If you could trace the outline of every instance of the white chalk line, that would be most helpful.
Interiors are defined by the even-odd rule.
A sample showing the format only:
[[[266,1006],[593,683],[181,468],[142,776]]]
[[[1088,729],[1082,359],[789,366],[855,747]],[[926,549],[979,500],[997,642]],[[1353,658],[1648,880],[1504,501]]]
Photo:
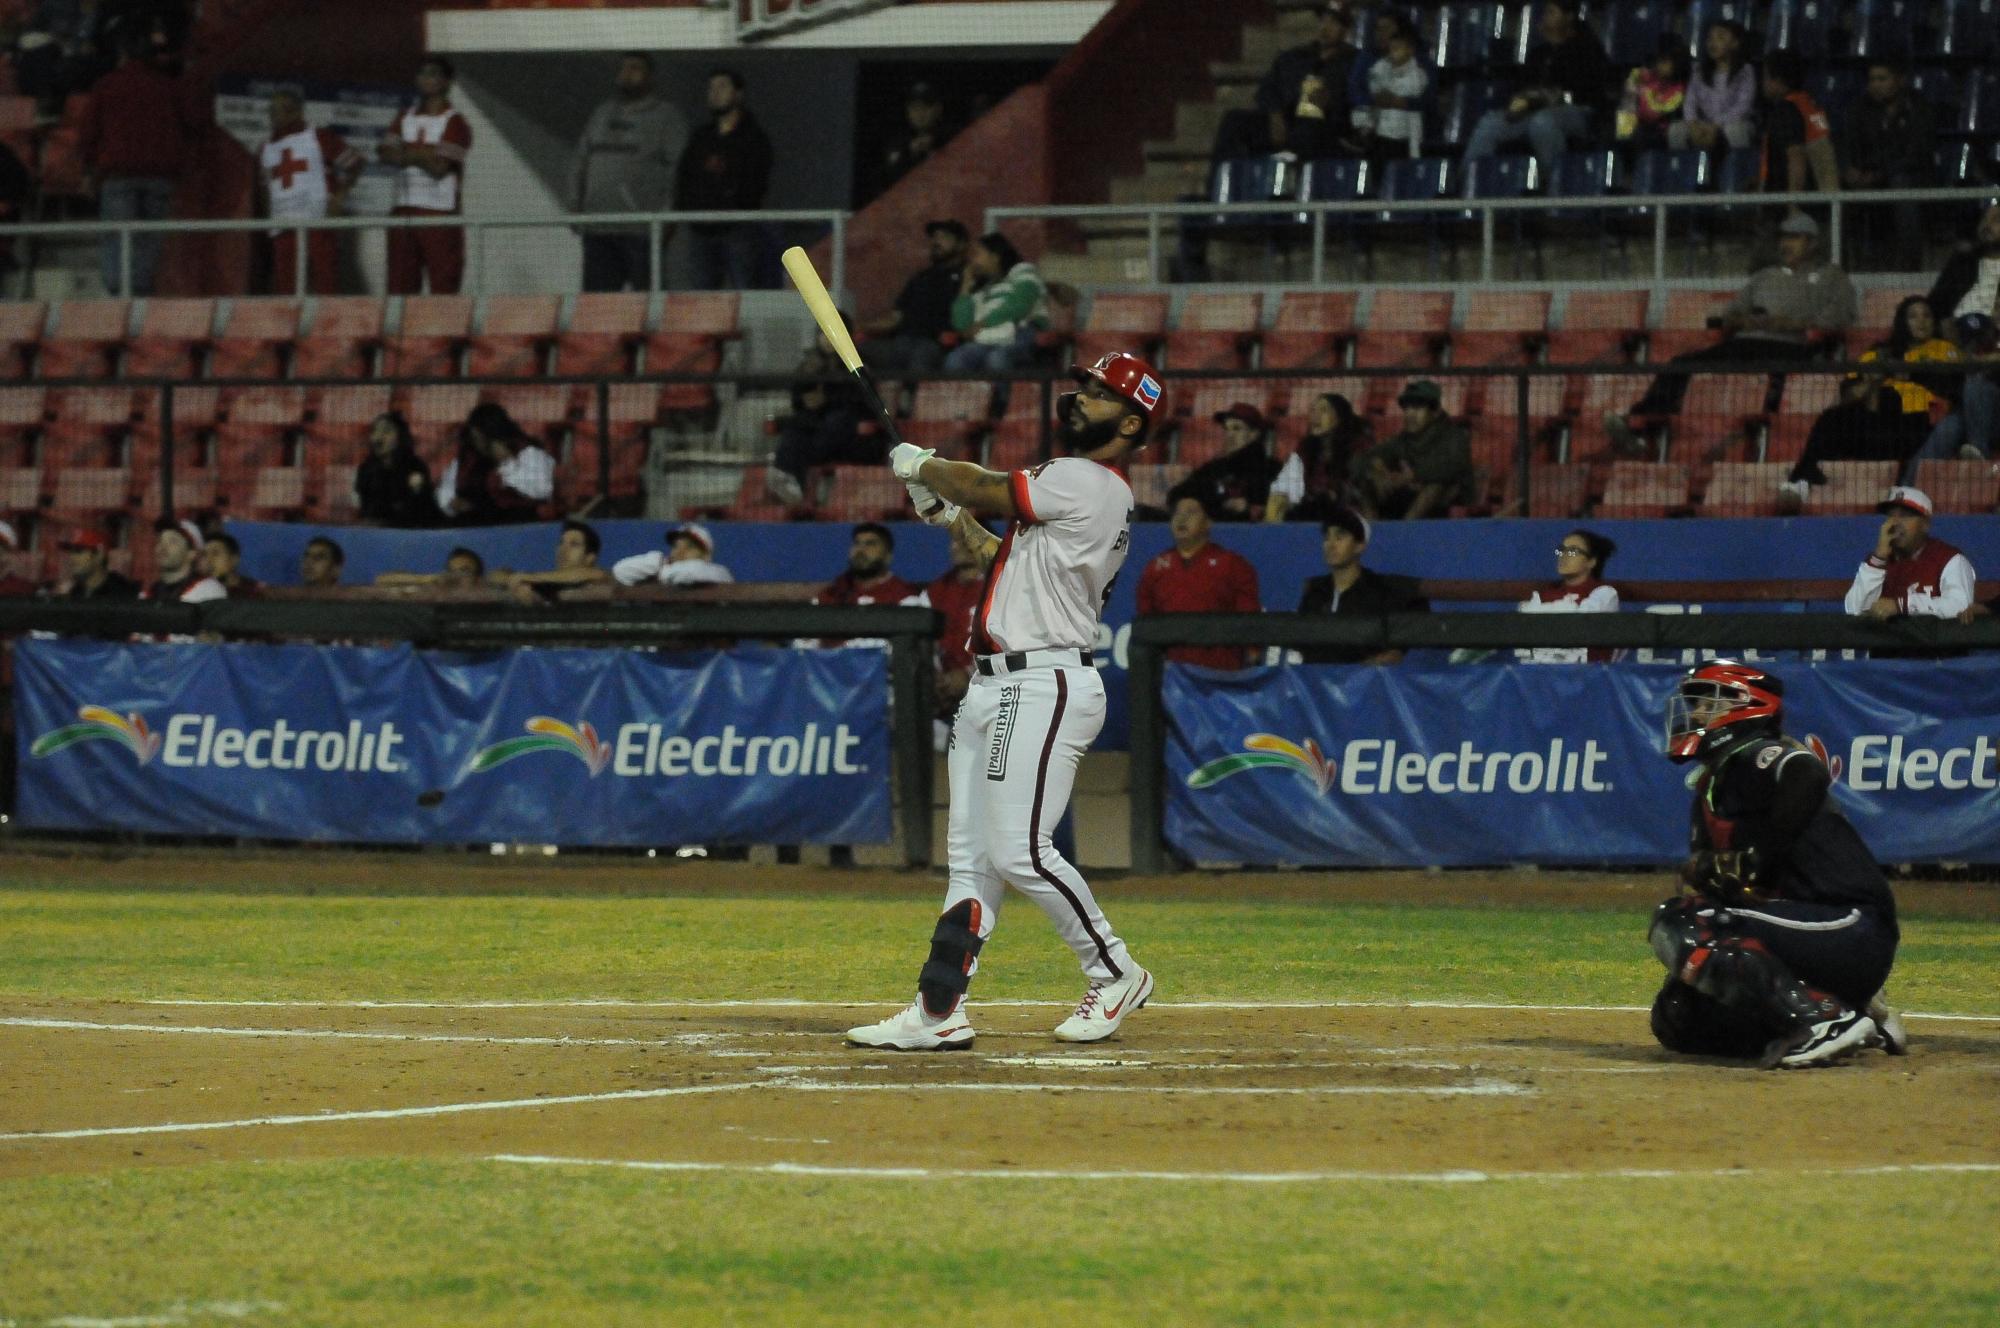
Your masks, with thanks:
[[[1519,1181],[1564,1182],[1616,1179],[1765,1179],[1810,1176],[1836,1177],[1917,1174],[2000,1174],[2000,1163],[1923,1163],[1824,1168],[1690,1170],[1619,1168],[1596,1171],[1502,1171],[1456,1170],[1428,1172],[1330,1171],[1246,1172],[995,1169],[837,1166],[820,1164],[653,1161],[500,1154],[485,1160],[513,1165],[595,1167],[672,1173],[726,1172],[816,1178],[951,1180],[986,1179],[1106,1182],[1135,1181],[1250,1184],[1254,1185],[1380,1183],[1447,1185]]]
[[[130,1024],[20,1017],[0,1017],[0,1026],[55,1030],[200,1035],[234,1037],[396,1041],[436,1043],[485,1043],[521,1046],[635,1046],[658,1047],[672,1044],[676,1038],[671,1034],[650,1038],[595,1038],[560,1036],[523,1036],[421,1033],[383,1031]]]
[[[336,1009],[428,1009],[447,1010],[554,1009],[827,1010],[869,1009],[898,1003],[895,998],[852,1000],[815,1000],[784,998],[737,1000],[574,998],[537,1000],[431,1001],[268,999],[137,998],[129,1001],[106,997],[104,1003],[180,1007]],[[1651,1006],[1419,1000],[1232,1001],[1153,1001],[1148,1001],[1148,1010],[1290,1010],[1301,1011],[1355,1009],[1609,1013],[1646,1013]],[[985,1008],[1074,1008],[1073,1000],[968,1000],[967,1011]],[[1907,1019],[1987,1023],[2000,1023],[2000,1014],[1927,1012],[1899,1011]]]

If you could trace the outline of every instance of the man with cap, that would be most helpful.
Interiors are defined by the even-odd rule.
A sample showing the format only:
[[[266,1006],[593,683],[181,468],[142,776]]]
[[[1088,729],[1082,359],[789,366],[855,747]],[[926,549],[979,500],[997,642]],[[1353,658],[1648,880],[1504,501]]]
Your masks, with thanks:
[[[157,579],[145,588],[139,598],[157,601],[199,603],[228,598],[228,592],[221,582],[203,573],[197,557],[203,541],[198,527],[191,521],[174,521],[163,518],[155,523],[156,540],[155,551]]]
[[[1228,451],[1200,466],[1170,491],[1167,503],[1171,511],[1182,498],[1194,497],[1217,521],[1255,521],[1263,517],[1272,483],[1281,469],[1281,462],[1273,455],[1270,440],[1271,425],[1261,411],[1248,402],[1237,402],[1212,417],[1222,427]]]
[[[1467,431],[1444,413],[1441,388],[1433,380],[1423,379],[1409,382],[1396,399],[1403,417],[1403,429],[1378,446],[1357,456],[1353,464],[1354,500],[1361,513],[1372,519],[1413,519],[1445,515],[1452,505],[1472,502],[1476,485]]]
[[[1413,578],[1377,573],[1361,565],[1372,531],[1369,521],[1351,508],[1336,507],[1323,522],[1323,555],[1330,573],[1306,581],[1297,612],[1304,614],[1375,616],[1392,613],[1429,612],[1430,607]],[[1305,647],[1299,652],[1305,663],[1390,664],[1401,661],[1402,649],[1376,651],[1366,647]]]
[[[953,130],[946,122],[944,105],[932,83],[920,80],[911,84],[907,92],[904,109],[906,124],[883,155],[877,178],[876,193],[884,192],[904,176],[928,159],[949,141]]]
[[[83,527],[62,538],[58,545],[65,562],[65,583],[59,594],[66,598],[79,600],[96,598],[122,600],[139,598],[140,588],[136,582],[107,566],[112,542],[104,531]]]
[[[18,533],[11,522],[0,520],[0,598],[24,598],[33,596],[37,590],[34,582],[20,575],[20,546]]]
[[[907,280],[891,309],[860,324],[867,338],[859,348],[868,366],[878,372],[934,372],[941,366],[946,352],[943,336],[953,331],[952,309],[960,291],[970,236],[965,226],[954,219],[935,219],[924,224],[928,263]]]
[[[1174,545],[1147,563],[1136,589],[1136,616],[1178,612],[1262,612],[1255,566],[1238,553],[1211,542],[1212,518],[1200,496],[1185,492],[1172,501],[1169,525]],[[1255,661],[1258,647],[1182,645],[1167,650],[1168,660],[1222,669],[1239,669]]]
[[[1820,228],[1810,216],[1795,211],[1780,226],[1779,261],[1754,273],[1740,293],[1709,322],[1727,334],[1714,345],[1674,357],[1672,364],[1769,362],[1794,364],[1814,357],[1813,334],[1843,331],[1856,321],[1857,301],[1853,285],[1840,267],[1818,255]],[[1625,415],[1662,416],[1678,413],[1688,382],[1687,373],[1664,373],[1655,378],[1642,398],[1627,412],[1609,412],[1602,421],[1617,451],[1639,456],[1647,449]]]
[[[664,551],[655,550],[618,560],[612,567],[612,578],[620,586],[658,585],[683,587],[732,583],[733,578],[728,569],[714,561],[714,540],[707,528],[696,522],[667,529]]]
[[[1929,537],[1933,503],[1923,492],[1908,486],[1893,487],[1877,510],[1885,515],[1874,549],[1858,569],[1844,602],[1848,614],[1886,619],[1902,615],[1955,619],[1973,604],[1976,580],[1975,570],[1965,555],[1949,543]]]
[[[1058,436],[1067,453],[1030,469],[999,473],[904,443],[891,451],[891,465],[926,522],[958,529],[988,564],[987,587],[972,621],[973,677],[953,722],[949,751],[948,887],[909,1006],[883,1020],[848,1030],[848,1042],[880,1050],[943,1050],[970,1047],[976,1035],[963,1003],[1010,885],[1042,908],[1082,967],[1087,985],[1083,1000],[1053,1032],[1058,1041],[1085,1043],[1110,1038],[1153,994],[1155,982],[1108,923],[1083,875],[1055,848],[1054,833],[1067,808],[1080,760],[1104,724],[1107,699],[1093,659],[1104,601],[1129,552],[1133,498],[1122,468],[1165,410],[1161,379],[1135,354],[1113,353],[1076,372],[1082,387],[1057,402]],[[997,540],[978,524],[983,516],[1009,519],[1007,535]]]

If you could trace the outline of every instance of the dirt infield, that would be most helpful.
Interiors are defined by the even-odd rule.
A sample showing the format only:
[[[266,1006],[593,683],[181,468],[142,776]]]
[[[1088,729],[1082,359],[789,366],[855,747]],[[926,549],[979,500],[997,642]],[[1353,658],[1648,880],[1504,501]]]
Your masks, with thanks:
[[[863,1007],[718,1005],[327,1006],[44,1002],[0,1001],[0,1061],[19,1071],[0,1092],[0,1177],[228,1160],[387,1156],[579,1158],[697,1165],[1050,1172],[1190,1170],[1208,1174],[1567,1172],[1733,1167],[1787,1169],[2000,1163],[1985,1091],[2000,1072],[2000,1020],[1913,1020],[1914,1054],[1895,1060],[1875,1051],[1842,1068],[1772,1074],[1670,1058],[1649,1043],[1642,1012],[1599,1009],[1347,1006],[1251,1008],[1162,1004],[1135,1017],[1115,1042],[1075,1049],[1047,1035],[1064,1011],[1036,1004],[975,1007],[980,1039],[970,1052],[898,1056],[843,1047],[839,1031],[879,1011]],[[1727,1122],[1792,1122],[1738,1133]]]

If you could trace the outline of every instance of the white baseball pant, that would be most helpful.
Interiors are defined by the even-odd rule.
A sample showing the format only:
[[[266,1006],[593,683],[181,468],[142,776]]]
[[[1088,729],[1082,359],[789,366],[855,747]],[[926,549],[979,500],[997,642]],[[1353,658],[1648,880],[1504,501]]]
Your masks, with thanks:
[[[969,899],[977,902],[976,931],[983,938],[992,932],[1007,885],[1020,889],[1040,906],[1076,954],[1088,978],[1103,982],[1121,977],[1131,963],[1124,943],[1111,929],[1081,874],[1053,848],[1052,833],[1067,808],[1080,759],[1103,726],[1106,708],[1104,684],[1094,668],[1048,666],[997,676],[974,674],[954,721],[949,754],[950,811],[948,844],[949,880],[944,912]]]

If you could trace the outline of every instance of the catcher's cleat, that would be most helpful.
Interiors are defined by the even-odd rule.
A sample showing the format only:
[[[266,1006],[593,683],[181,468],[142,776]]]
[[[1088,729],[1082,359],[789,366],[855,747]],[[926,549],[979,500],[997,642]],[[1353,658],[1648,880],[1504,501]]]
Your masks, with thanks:
[[[877,1023],[851,1028],[846,1035],[846,1041],[852,1045],[891,1050],[914,1051],[956,1050],[969,1048],[974,1040],[975,1032],[960,1003],[955,1003],[951,1012],[941,1019],[934,1019],[924,1011],[921,1001],[915,1001],[899,1013]]]
[[[1901,1014],[1887,1006],[1885,989],[1876,993],[1866,1007],[1865,1012],[1876,1024],[1883,1049],[1892,1056],[1907,1055],[1909,1048],[1907,1031]]]
[[[1762,1063],[1764,1068],[1809,1068],[1834,1064],[1865,1048],[1881,1044],[1881,1035],[1874,1021],[1864,1013],[1849,1011],[1832,1018],[1805,1026],[1773,1042],[1767,1049]]]
[[[1074,1043],[1089,1043],[1107,1039],[1116,1033],[1125,1018],[1146,1004],[1154,990],[1154,980],[1149,972],[1135,965],[1124,977],[1108,982],[1092,982],[1075,1012],[1053,1030],[1056,1039]]]

